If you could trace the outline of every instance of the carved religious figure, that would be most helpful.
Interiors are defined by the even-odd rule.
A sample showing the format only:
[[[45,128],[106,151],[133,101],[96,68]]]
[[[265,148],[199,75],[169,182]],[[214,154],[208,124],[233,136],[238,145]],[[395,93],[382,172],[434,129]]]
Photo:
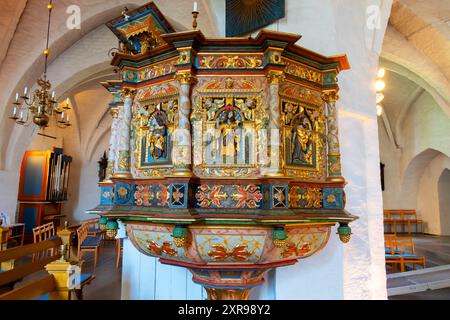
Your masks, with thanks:
[[[293,146],[292,159],[292,163],[296,163],[298,161],[302,163],[309,163],[310,159],[308,154],[310,150],[312,141],[311,142],[311,137],[308,131],[309,127],[308,119],[305,117],[301,117],[299,123],[294,127],[293,131],[292,140]]]
[[[207,120],[210,121],[214,121],[215,116],[217,111],[225,105],[225,99],[217,99],[207,98],[204,105],[207,110]]]
[[[178,122],[178,104],[177,100],[170,100],[167,104],[167,111],[168,109],[167,119],[168,123],[173,124],[176,126]]]
[[[251,98],[246,98],[248,99],[235,99],[235,106],[242,110],[243,113],[246,120],[250,121],[254,121],[254,110],[256,107],[255,101]]]
[[[240,130],[238,130],[241,126],[240,116],[237,111],[231,109],[231,105],[229,109],[228,107],[224,112],[222,112],[219,116],[216,123],[216,128],[219,130],[222,141],[222,154],[224,161],[231,159],[235,159],[240,151]]]
[[[149,127],[147,135],[147,145],[149,149],[150,156],[155,160],[168,157],[167,156],[166,144],[167,140],[167,129],[168,119],[166,113],[162,109],[160,102],[156,107],[156,109],[149,119]]]

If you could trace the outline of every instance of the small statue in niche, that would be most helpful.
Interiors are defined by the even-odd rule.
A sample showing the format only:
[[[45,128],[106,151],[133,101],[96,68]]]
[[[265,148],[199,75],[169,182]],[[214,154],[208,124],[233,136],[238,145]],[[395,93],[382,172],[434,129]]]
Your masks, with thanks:
[[[99,181],[100,182],[104,181],[106,177],[106,173],[108,162],[108,157],[106,156],[106,152],[105,150],[103,155],[100,159],[100,161],[98,161],[99,167],[98,175]]]
[[[178,121],[178,104],[177,100],[170,100],[167,105],[168,114],[167,116],[167,120],[169,124],[172,124],[177,125]]]
[[[285,125],[290,125],[292,120],[294,116],[297,112],[298,106],[291,103],[287,102],[284,107],[285,117]],[[301,108],[300,113],[303,112],[303,108]]]
[[[156,109],[153,113],[150,118],[149,125],[149,130],[147,136],[147,145],[150,151],[150,155],[154,161],[162,158],[166,158],[167,154],[166,146],[167,138],[167,129],[168,119],[166,113],[162,109],[161,102],[156,107]]]
[[[207,110],[207,120],[210,121],[214,121],[215,115],[218,110],[224,106],[225,102],[225,98],[221,99],[214,99],[214,102],[212,98],[207,98],[205,101],[205,107]]]
[[[235,99],[235,106],[242,110],[243,113],[246,120],[250,121],[254,121],[254,110],[256,107],[254,99],[250,98],[247,98],[244,103],[244,99]]]
[[[239,155],[240,149],[240,137],[239,133],[237,129],[241,127],[241,121],[238,119],[240,118],[236,111],[231,109],[229,106],[227,111],[222,112],[217,120],[216,126],[219,131],[222,138],[222,155],[224,159],[230,158],[234,158]]]
[[[310,128],[308,124],[308,119],[304,116],[300,118],[299,123],[294,127],[293,134],[292,142],[294,146],[292,156],[292,163],[310,163],[310,156],[308,155],[311,147],[311,139],[310,134],[308,131]]]

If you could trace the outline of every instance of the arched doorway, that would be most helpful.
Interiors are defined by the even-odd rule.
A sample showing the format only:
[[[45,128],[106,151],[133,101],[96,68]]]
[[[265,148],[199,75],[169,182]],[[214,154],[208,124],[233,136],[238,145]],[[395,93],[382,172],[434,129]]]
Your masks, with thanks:
[[[438,181],[438,186],[439,208],[440,217],[441,233],[443,235],[450,235],[450,169],[445,169],[442,173]]]

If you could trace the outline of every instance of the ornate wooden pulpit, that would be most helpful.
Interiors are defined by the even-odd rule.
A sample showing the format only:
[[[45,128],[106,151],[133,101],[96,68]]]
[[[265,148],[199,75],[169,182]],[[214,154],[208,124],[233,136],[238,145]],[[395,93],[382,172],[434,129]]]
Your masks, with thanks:
[[[341,174],[337,118],[335,102],[338,98],[337,74],[350,67],[345,55],[326,57],[294,44],[300,39],[299,35],[263,30],[256,37],[224,38],[206,38],[200,30],[175,32],[154,4],[150,3],[108,23],[121,42],[120,48],[114,55],[112,64],[121,70],[122,80],[102,83],[113,95],[111,106],[113,117],[107,179],[101,185],[101,203],[89,212],[111,219],[121,219],[127,226],[128,237],[141,253],[160,258],[161,263],[185,267],[192,272],[194,281],[204,286],[210,299],[244,299],[252,288],[263,283],[265,272],[273,268],[291,265],[316,253],[327,244],[333,226],[339,223],[338,234],[343,242],[349,241],[351,232],[348,224],[357,218],[345,211],[344,179]]]

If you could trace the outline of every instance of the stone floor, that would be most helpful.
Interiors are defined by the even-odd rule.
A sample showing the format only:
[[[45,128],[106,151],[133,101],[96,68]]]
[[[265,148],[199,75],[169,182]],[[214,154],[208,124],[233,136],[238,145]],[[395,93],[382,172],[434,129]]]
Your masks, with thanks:
[[[414,242],[417,255],[424,255],[426,258],[426,267],[432,267],[446,265],[450,265],[450,236],[440,236],[425,235],[421,236],[414,236]],[[389,300],[450,300],[450,288],[443,288],[445,289],[434,290],[389,297]]]
[[[115,242],[108,241],[103,243],[100,252],[100,256],[96,267],[94,270],[94,254],[89,252],[84,253],[83,260],[85,261],[81,272],[93,274],[95,275],[96,279],[83,290],[84,300],[121,300],[121,278],[122,271],[120,262],[119,268],[116,269],[116,255]]]
[[[97,267],[94,270],[93,263],[93,254],[88,252],[83,258],[85,261],[83,267],[83,273],[92,273],[97,277],[94,281],[84,289],[84,300],[120,300],[121,294],[121,266],[116,270],[115,263],[116,254],[114,242],[105,242],[102,247]],[[450,264],[450,237],[446,237],[425,235],[414,237],[414,241],[417,254],[426,256],[427,267],[431,267]],[[450,300],[450,288],[390,297],[389,300]]]

